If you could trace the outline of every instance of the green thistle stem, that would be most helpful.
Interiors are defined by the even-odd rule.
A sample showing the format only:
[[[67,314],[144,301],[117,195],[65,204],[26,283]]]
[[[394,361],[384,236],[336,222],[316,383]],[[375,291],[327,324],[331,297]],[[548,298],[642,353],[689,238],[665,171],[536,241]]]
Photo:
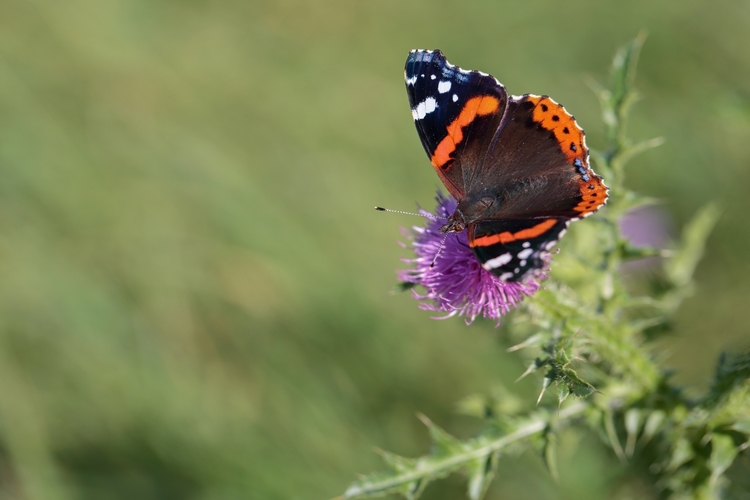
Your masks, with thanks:
[[[504,449],[514,443],[540,433],[550,426],[550,422],[552,418],[558,423],[562,423],[579,416],[585,411],[588,405],[579,402],[563,408],[555,418],[548,415],[531,421],[521,426],[511,433],[487,441],[480,439],[466,443],[466,450],[441,458],[427,457],[419,462],[417,466],[407,471],[400,473],[396,472],[386,477],[371,479],[366,478],[351,485],[344,494],[344,499],[388,493],[429,477],[442,477],[474,460],[483,459]]]

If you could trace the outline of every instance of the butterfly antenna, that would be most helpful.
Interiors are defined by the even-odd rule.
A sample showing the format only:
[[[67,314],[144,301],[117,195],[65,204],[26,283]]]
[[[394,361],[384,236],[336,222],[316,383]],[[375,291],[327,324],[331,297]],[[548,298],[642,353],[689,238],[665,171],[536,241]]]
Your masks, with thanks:
[[[404,211],[394,210],[376,206],[375,209],[377,211],[381,211],[400,214],[416,216],[427,218],[435,220],[446,220],[446,218],[437,216],[431,214],[419,213],[408,212]]]
[[[441,252],[444,247],[445,242],[449,234],[450,233],[446,233],[441,241],[440,245],[434,257],[430,266],[431,271],[432,270]]]

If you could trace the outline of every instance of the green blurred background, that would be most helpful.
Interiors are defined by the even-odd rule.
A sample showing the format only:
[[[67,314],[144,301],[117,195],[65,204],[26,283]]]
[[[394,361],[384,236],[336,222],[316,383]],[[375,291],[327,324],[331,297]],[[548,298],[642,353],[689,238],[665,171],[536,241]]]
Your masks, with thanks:
[[[298,1],[6,0],[0,3],[0,499],[324,499],[339,495],[357,474],[382,468],[373,445],[411,456],[427,451],[428,439],[415,414],[419,410],[461,438],[475,432],[478,422],[455,412],[457,401],[470,393],[488,393],[504,382],[526,402],[535,399],[539,379],[511,384],[523,368],[517,356],[505,354],[508,340],[488,322],[467,329],[460,320],[435,322],[406,295],[390,295],[402,257],[399,228],[416,223],[406,216],[375,214],[373,204],[402,209],[431,205],[437,181],[414,130],[402,79],[403,63],[409,48],[441,48],[453,63],[490,72],[514,93],[548,93],[575,114],[594,148],[603,146],[597,98],[583,82],[590,77],[604,82],[613,52],[642,29],[649,30],[637,82],[644,96],[630,120],[635,139],[666,136],[666,144],[632,162],[629,185],[662,200],[677,229],[708,200],[720,200],[725,211],[698,272],[700,288],[681,310],[673,333],[659,345],[667,363],[694,392],[705,386],[718,352],[747,344],[750,283],[750,5],[747,1],[509,2]],[[563,438],[560,484],[553,483],[534,454],[503,460],[488,499],[648,497],[594,439],[570,433]],[[465,485],[456,477],[429,486],[425,499],[460,498]]]

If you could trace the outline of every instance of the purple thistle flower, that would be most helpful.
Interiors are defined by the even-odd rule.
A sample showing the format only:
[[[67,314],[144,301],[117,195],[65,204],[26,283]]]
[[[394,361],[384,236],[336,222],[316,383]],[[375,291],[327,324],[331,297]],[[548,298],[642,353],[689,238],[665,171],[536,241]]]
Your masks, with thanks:
[[[650,247],[656,249],[663,249],[667,247],[670,240],[671,226],[668,216],[659,206],[652,205],[635,208],[623,215],[619,220],[620,233],[625,238],[635,247]],[[625,262],[621,264],[621,269],[628,273],[653,272],[657,270],[662,257],[653,256]]]
[[[413,269],[398,271],[399,280],[423,286],[426,291],[423,295],[412,289],[413,296],[420,301],[420,308],[424,310],[446,312],[445,316],[434,319],[444,319],[457,315],[465,317],[466,324],[471,324],[478,315],[498,320],[518,305],[523,298],[536,292],[541,287],[535,279],[547,277],[543,272],[525,282],[506,282],[484,269],[469,246],[467,232],[450,233],[441,247],[445,234],[438,232],[446,218],[455,211],[457,204],[455,200],[438,192],[436,213],[437,219],[430,219],[425,227],[414,226],[407,234],[417,258],[402,260],[414,265]],[[420,210],[423,215],[433,216],[428,211]]]

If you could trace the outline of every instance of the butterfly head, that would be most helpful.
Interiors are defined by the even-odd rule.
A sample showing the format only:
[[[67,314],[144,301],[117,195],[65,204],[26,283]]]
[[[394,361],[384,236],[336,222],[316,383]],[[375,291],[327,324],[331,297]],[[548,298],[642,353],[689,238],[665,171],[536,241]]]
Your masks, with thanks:
[[[458,208],[448,219],[446,223],[438,230],[442,233],[459,233],[463,231],[466,227],[467,223],[462,212]]]

